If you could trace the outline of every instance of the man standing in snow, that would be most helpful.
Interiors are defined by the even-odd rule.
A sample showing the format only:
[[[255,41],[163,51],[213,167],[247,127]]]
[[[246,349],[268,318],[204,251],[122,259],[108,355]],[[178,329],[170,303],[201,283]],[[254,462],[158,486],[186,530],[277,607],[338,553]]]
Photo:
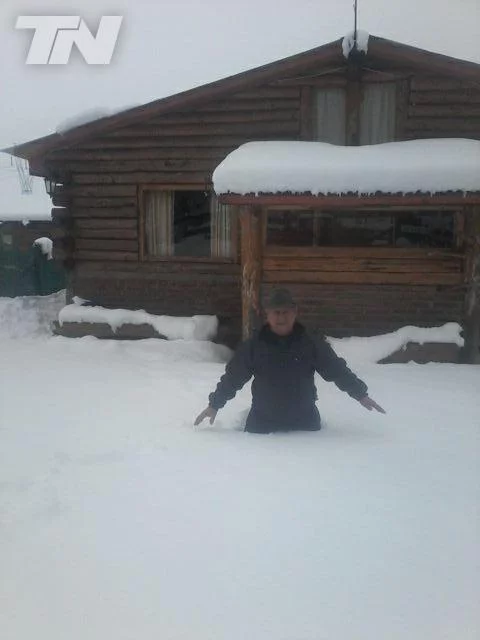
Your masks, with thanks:
[[[210,394],[208,407],[196,418],[195,425],[199,424],[207,417],[212,425],[217,413],[245,384],[253,375],[252,390],[252,406],[247,419],[245,430],[252,433],[269,433],[277,431],[302,430],[314,431],[321,428],[321,420],[315,403],[317,398],[314,376],[316,371],[326,380],[331,381],[369,410],[386,412],[368,396],[366,384],[355,376],[346,365],[345,361],[337,356],[324,337],[315,341],[297,320],[297,307],[289,291],[285,289],[277,289],[272,291],[265,305],[266,323],[256,336],[242,343],[229,363],[214,392]]]

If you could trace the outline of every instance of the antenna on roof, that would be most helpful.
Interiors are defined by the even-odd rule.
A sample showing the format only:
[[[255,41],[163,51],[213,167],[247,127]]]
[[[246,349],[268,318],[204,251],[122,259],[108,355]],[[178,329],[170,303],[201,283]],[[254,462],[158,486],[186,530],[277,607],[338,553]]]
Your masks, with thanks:
[[[357,0],[354,0],[353,6],[354,8],[354,44],[353,48],[356,52],[357,48],[357,30],[358,10],[358,5]]]
[[[29,165],[28,161],[21,158],[15,156],[14,161],[19,179],[20,183],[21,189],[22,194],[27,194],[32,193],[32,189],[33,179],[29,172]]]

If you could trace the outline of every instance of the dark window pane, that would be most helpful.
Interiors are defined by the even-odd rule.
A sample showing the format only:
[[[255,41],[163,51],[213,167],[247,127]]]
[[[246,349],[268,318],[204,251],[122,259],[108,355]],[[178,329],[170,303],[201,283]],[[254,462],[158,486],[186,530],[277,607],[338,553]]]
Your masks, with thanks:
[[[401,247],[437,247],[450,248],[454,246],[454,214],[450,212],[434,212],[410,211],[396,215],[395,241],[395,245]]]
[[[267,244],[285,246],[313,246],[313,216],[311,211],[282,211],[269,214],[267,228]]]
[[[454,214],[450,212],[414,211],[393,212],[387,211],[367,211],[331,212],[307,210],[277,211],[269,213],[267,225],[267,244],[283,246],[366,246],[429,247],[452,247],[454,243]]]
[[[210,194],[203,191],[176,191],[174,195],[174,222],[173,226],[174,246],[174,256],[182,256],[209,257],[211,252],[210,233]]]

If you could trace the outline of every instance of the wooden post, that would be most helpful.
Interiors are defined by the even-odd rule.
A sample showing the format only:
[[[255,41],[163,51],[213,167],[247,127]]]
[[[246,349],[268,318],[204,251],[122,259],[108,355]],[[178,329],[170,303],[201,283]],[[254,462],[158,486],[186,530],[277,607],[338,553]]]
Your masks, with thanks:
[[[359,144],[360,138],[360,110],[362,99],[362,90],[363,54],[360,52],[352,52],[349,57],[347,65],[346,111],[346,140],[345,144],[348,146],[355,146]]]
[[[262,269],[262,218],[260,209],[252,206],[245,206],[240,208],[241,244],[242,302],[242,326],[243,340],[251,337],[260,320],[260,289]]]
[[[477,206],[472,208],[468,213],[466,224],[466,241],[467,245],[466,276],[467,289],[465,303],[465,328],[466,340],[465,349],[467,362],[474,364],[480,364],[480,207]]]

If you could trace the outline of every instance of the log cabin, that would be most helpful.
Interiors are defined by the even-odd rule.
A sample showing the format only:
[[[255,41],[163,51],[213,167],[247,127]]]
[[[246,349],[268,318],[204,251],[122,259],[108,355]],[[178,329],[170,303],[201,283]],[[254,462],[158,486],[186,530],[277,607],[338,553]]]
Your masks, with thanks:
[[[363,193],[353,188],[333,193],[292,192],[289,187],[253,193],[228,188],[216,193],[212,179],[215,169],[247,142],[303,141],[350,147],[433,139],[480,140],[480,65],[372,36],[336,40],[323,46],[193,89],[10,148],[8,152],[29,160],[31,173],[46,178],[52,190],[53,218],[63,224],[64,236],[54,252],[69,271],[69,293],[106,307],[119,307],[172,315],[217,314],[227,338],[234,342],[254,331],[260,315],[262,295],[273,285],[287,284],[299,303],[304,324],[333,336],[370,335],[408,325],[431,326],[454,320],[463,326],[466,338],[465,359],[470,362],[479,360],[480,306],[480,171],[477,183],[468,188],[396,190]]]

